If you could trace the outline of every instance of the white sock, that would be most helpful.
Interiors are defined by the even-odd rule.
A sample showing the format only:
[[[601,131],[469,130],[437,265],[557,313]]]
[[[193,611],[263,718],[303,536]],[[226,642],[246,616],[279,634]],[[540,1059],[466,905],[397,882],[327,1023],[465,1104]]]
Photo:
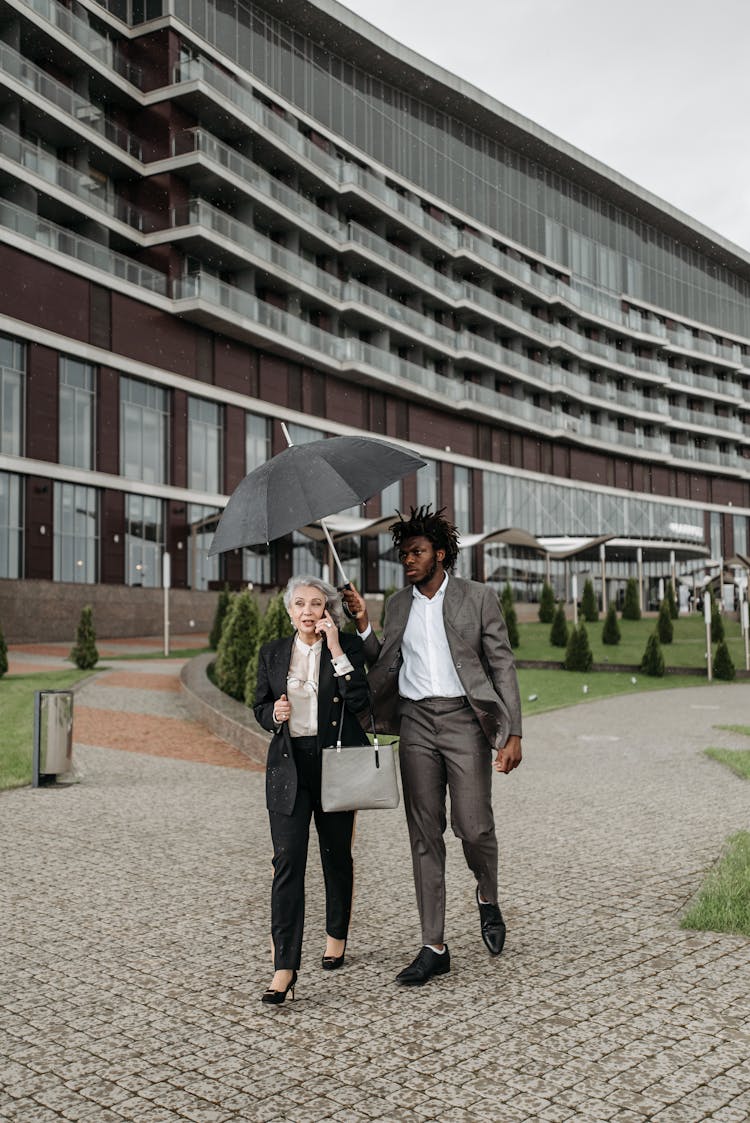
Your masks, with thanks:
[[[444,954],[445,950],[445,944],[442,949],[438,949],[436,946],[427,944],[428,945],[424,945],[437,954],[440,955]]]

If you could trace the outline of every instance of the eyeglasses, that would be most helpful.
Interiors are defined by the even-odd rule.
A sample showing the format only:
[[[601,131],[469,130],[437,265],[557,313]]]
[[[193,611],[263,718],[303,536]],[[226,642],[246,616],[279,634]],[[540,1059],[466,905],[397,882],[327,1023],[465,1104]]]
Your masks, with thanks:
[[[303,680],[295,676],[289,676],[287,680],[287,686],[294,690],[302,690],[309,695],[317,694],[317,683],[311,680]]]

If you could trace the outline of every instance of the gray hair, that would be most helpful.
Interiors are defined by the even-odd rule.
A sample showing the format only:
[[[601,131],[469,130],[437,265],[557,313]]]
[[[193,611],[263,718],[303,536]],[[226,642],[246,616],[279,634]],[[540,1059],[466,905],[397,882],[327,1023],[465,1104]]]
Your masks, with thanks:
[[[314,587],[325,596],[325,606],[337,627],[341,628],[345,622],[345,616],[342,608],[340,595],[335,587],[320,578],[308,575],[293,576],[289,581],[284,591],[283,598],[285,608],[289,612],[292,600],[296,589],[302,586]]]

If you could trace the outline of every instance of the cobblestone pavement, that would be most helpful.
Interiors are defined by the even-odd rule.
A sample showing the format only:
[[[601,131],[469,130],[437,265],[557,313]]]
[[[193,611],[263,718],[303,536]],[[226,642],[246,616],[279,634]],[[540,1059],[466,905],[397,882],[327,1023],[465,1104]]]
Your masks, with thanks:
[[[492,961],[483,949],[470,879],[458,843],[448,834],[448,936],[453,962],[451,973],[417,990],[398,989],[392,979],[417,951],[418,931],[403,810],[360,813],[356,840],[357,894],[345,969],[323,974],[323,894],[317,854],[311,850],[304,960],[296,999],[279,1008],[262,1007],[258,999],[271,974],[269,947],[270,846],[260,772],[76,744],[77,785],[0,793],[0,928],[0,1119],[30,1122],[163,1123],[431,1121],[469,1123],[576,1120],[740,1123],[750,1118],[750,942],[738,937],[679,930],[679,915],[732,832],[749,826],[748,785],[701,754],[708,745],[738,745],[737,735],[715,729],[717,723],[748,722],[750,686],[736,685],[617,698],[527,719],[523,768],[494,782],[508,942],[502,956]],[[99,728],[105,741],[109,711],[125,709],[127,687],[100,680],[77,695],[77,707],[100,711]],[[170,691],[144,690],[141,711],[158,719],[176,699]]]

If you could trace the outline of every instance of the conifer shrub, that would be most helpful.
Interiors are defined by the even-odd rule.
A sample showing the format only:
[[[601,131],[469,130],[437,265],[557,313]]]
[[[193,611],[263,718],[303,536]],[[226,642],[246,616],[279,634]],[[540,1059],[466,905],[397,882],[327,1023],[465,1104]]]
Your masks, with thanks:
[[[0,629],[0,678],[8,672],[8,665],[7,646],[1,626]]]
[[[229,607],[225,617],[214,666],[214,676],[216,684],[223,692],[238,700],[243,701],[245,696],[245,682],[248,664],[254,654],[257,643],[260,621],[260,613],[257,600],[246,590],[231,597]]]
[[[568,641],[564,663],[565,669],[571,671],[589,671],[593,664],[593,658],[584,621],[581,621],[578,627],[573,627]]]
[[[500,605],[504,615],[505,615],[507,609],[513,606],[514,600],[513,591],[509,582],[506,582],[499,597]]]
[[[715,678],[727,681],[733,681],[736,673],[735,667],[726,642],[722,640],[717,647],[713,662],[713,673]]]
[[[725,638],[725,633],[723,619],[715,600],[712,605],[711,616],[711,639],[712,643],[721,643]]]
[[[618,621],[616,608],[614,602],[610,602],[607,611],[602,631],[602,642],[606,645],[616,645],[620,643],[621,637],[621,633]]]
[[[212,650],[216,651],[219,645],[223,624],[229,607],[231,596],[228,584],[219,593],[213,622],[209,635],[209,646]]]
[[[261,647],[266,643],[292,634],[294,630],[288,613],[283,601],[283,590],[269,600],[258,630],[256,643],[251,657],[247,665],[244,687],[244,698],[247,705],[251,707],[254,705],[259,653]]]
[[[622,618],[629,620],[640,620],[641,614],[638,583],[636,579],[631,577],[627,581],[622,613]]]
[[[673,641],[673,623],[666,597],[661,603],[657,623],[657,632],[659,640],[661,644],[671,644]]]
[[[520,644],[520,636],[517,616],[512,597],[512,592],[507,584],[500,599],[500,606],[505,622],[508,634],[508,640],[512,649],[516,649]],[[509,595],[510,596],[506,596],[506,590]]]
[[[679,615],[679,611],[676,599],[674,587],[671,580],[666,583],[665,594],[665,599],[668,605],[671,619],[674,620],[678,619]]]
[[[85,670],[92,669],[98,661],[98,651],[96,645],[96,638],[93,620],[93,611],[91,606],[86,606],[82,609],[76,634],[76,642],[70,653],[69,657],[79,669]]]
[[[640,668],[642,672],[651,677],[662,677],[665,673],[665,663],[659,639],[657,632],[653,632],[649,637],[647,643],[641,663]]]
[[[545,580],[541,592],[538,613],[539,620],[543,623],[551,624],[554,618],[555,610],[555,603],[554,592],[551,585]]]
[[[566,647],[568,642],[568,626],[563,603],[559,602],[556,608],[550,632],[550,644],[557,647]]]
[[[581,603],[581,614],[585,622],[597,622],[599,617],[598,604],[593,584],[590,578],[585,581]]]

